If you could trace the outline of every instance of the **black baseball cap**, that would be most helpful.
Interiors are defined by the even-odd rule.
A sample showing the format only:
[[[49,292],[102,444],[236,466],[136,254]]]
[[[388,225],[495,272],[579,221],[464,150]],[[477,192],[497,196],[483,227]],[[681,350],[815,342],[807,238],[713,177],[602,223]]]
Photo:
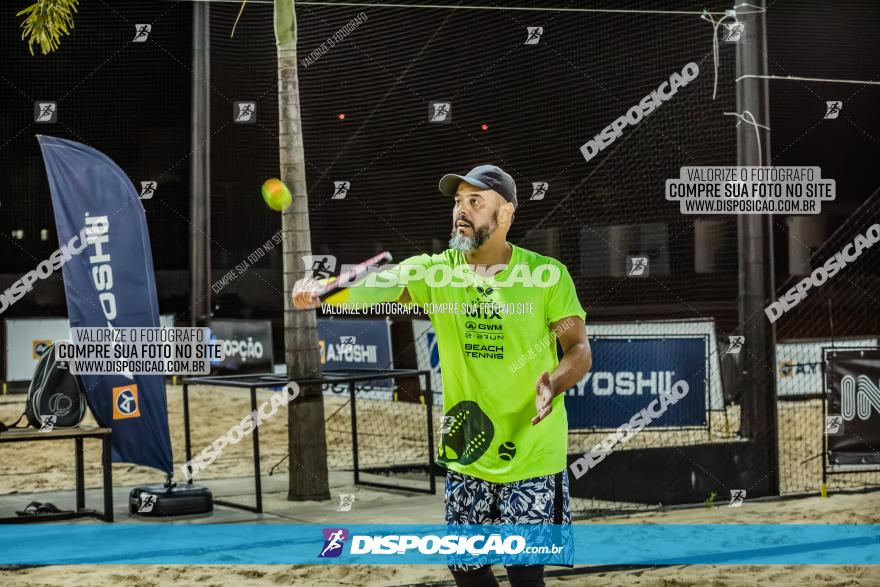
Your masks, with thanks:
[[[465,175],[447,174],[442,177],[439,183],[439,189],[444,195],[454,196],[461,181],[485,189],[491,189],[497,192],[507,201],[518,207],[515,182],[511,176],[495,165],[482,165],[474,168]]]

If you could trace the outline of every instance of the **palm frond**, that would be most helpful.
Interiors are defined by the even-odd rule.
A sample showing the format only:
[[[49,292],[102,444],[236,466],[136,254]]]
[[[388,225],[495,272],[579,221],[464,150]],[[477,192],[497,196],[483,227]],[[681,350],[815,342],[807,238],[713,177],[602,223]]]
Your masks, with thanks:
[[[38,1],[18,12],[16,16],[27,15],[22,25],[22,40],[27,40],[30,53],[34,54],[33,45],[38,43],[44,56],[57,49],[62,35],[67,35],[74,26],[73,15],[77,10],[78,0],[38,0]]]

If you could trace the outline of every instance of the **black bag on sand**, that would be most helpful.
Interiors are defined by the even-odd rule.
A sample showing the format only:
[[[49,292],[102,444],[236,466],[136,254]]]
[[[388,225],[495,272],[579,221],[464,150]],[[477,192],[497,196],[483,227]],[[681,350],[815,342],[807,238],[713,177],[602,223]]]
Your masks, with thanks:
[[[39,429],[45,424],[60,428],[77,426],[85,416],[87,405],[80,377],[70,373],[66,362],[56,360],[56,348],[54,343],[40,356],[27,395],[25,414],[29,425]]]
[[[213,509],[213,499],[211,491],[205,487],[187,484],[178,485],[174,484],[167,484],[139,487],[132,489],[129,495],[129,514],[148,517],[180,516],[211,513]]]

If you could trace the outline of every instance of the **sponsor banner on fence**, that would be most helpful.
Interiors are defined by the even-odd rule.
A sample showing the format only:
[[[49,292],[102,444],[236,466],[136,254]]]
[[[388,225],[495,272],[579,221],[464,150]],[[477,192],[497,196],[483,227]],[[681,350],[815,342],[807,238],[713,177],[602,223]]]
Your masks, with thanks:
[[[829,461],[835,464],[880,464],[880,418],[880,349],[860,350],[828,351],[826,357],[828,361],[827,378],[829,393],[827,416],[841,416],[842,423],[836,434],[827,434]]]
[[[4,354],[5,374],[4,381],[30,381],[33,376],[38,360],[49,344],[62,340],[70,340],[70,330],[69,321],[65,318],[9,318],[4,320],[5,333],[4,338],[5,343]],[[168,314],[159,316],[160,327],[173,327],[173,315]]]
[[[818,396],[824,393],[825,385],[823,379],[822,363],[823,359],[823,349],[842,348],[865,348],[878,346],[878,339],[870,338],[860,339],[818,339],[810,341],[784,342],[777,343],[776,348],[777,378],[777,397],[791,397],[813,395]]]
[[[709,360],[708,395],[707,404],[711,410],[724,410],[724,404],[719,355],[718,350],[719,346],[716,335],[714,319],[703,319],[659,321],[602,323],[587,323],[589,336],[604,337],[631,336],[639,338],[661,338],[669,336],[680,337],[684,334],[694,338],[708,336]],[[594,361],[594,370],[597,368]]]
[[[618,338],[590,337],[593,361],[593,368],[581,381],[566,392],[565,403],[570,428],[618,427],[635,413],[645,408],[663,393],[669,393],[677,380],[685,380],[690,391],[663,415],[649,422],[646,427],[706,425],[708,337],[690,338]]]
[[[212,319],[210,329],[210,342],[220,346],[222,350],[222,359],[212,359],[212,374],[273,373],[273,347],[271,321],[262,320]]]
[[[69,321],[65,318],[26,319],[14,319],[10,318],[5,320],[5,354],[4,358],[5,368],[5,381],[31,381],[39,358],[48,346],[57,340],[68,339],[70,335]]]
[[[0,565],[125,564],[206,565],[308,564],[367,565],[474,563],[481,561],[521,565],[538,559],[544,564],[606,565],[691,565],[695,564],[754,565],[813,564],[880,565],[880,524],[603,524],[491,526],[401,525],[348,525],[340,521],[332,526],[297,524],[61,524],[7,525],[0,533]]]
[[[620,336],[630,336],[636,338],[649,338],[653,337],[691,335],[695,337],[708,337],[709,349],[717,349],[714,320],[701,320],[628,322],[624,323],[587,323],[591,344],[595,337]],[[442,385],[440,361],[435,332],[429,320],[412,320],[418,369],[430,371],[435,405],[442,405]],[[709,352],[709,383],[706,402],[714,410],[723,410],[723,396],[720,375],[720,364],[717,352]],[[593,370],[598,371],[601,366],[596,361],[594,353]],[[699,390],[706,391],[706,385],[700,384]],[[690,395],[694,395],[697,390],[692,387]],[[665,373],[663,381],[665,386]]]
[[[393,369],[393,362],[391,346],[390,323],[385,320],[326,319],[318,319],[318,330],[322,370],[327,371],[346,369]],[[371,381],[356,382],[355,388],[358,393],[358,398],[391,400],[394,386],[394,379],[387,378]],[[349,383],[324,385],[324,394],[329,395],[349,395]]]

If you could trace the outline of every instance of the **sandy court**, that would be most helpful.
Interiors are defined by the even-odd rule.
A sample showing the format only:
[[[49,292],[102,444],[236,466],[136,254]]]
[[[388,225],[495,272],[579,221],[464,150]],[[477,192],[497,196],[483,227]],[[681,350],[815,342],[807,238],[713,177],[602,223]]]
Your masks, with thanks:
[[[362,467],[397,465],[411,463],[427,464],[427,417],[424,405],[362,399],[357,401],[360,463]],[[0,494],[74,488],[73,442],[60,441],[56,443],[24,443],[0,445],[0,463],[4,463],[5,473],[0,480]],[[191,438],[194,455],[200,451],[248,415],[251,410],[248,390],[231,388],[198,387],[190,389]],[[325,396],[325,413],[327,417],[328,458],[331,469],[349,469],[352,465],[352,451],[350,405],[346,396]],[[249,437],[236,444],[226,447],[220,457],[199,475],[197,480],[247,476],[253,471],[252,443]],[[287,454],[287,414],[283,407],[271,418],[263,422],[259,428],[262,472],[266,473]],[[180,386],[167,385],[168,415],[175,466],[179,467],[185,460],[182,393]],[[163,481],[161,473],[145,467],[118,463],[113,465],[113,484],[129,486]],[[100,442],[85,440],[86,487],[100,487]],[[25,395],[7,395],[0,404],[0,421],[11,423],[22,414]],[[260,390],[257,396],[258,405],[270,398],[272,392]],[[288,467],[286,460],[276,470],[276,474],[286,474]],[[435,427],[439,427],[441,412],[435,407],[434,414]],[[82,425],[95,425],[94,419],[88,414]],[[181,476],[177,468],[174,476]]]
[[[410,566],[175,566],[145,565],[137,566],[77,566],[0,570],[0,584],[32,587],[113,584],[129,587],[149,587],[169,584],[205,586],[298,585],[320,586],[353,585],[357,586],[408,585],[448,581],[450,577],[444,567]],[[746,585],[880,585],[880,568],[849,566],[677,566],[662,568],[621,570],[548,578],[547,585],[731,586]],[[588,524],[632,523],[880,523],[880,492],[769,502],[747,501],[742,508],[714,507],[643,513],[583,520]],[[358,400],[358,420],[361,463],[364,467],[424,462],[426,455],[425,406],[378,400]],[[0,461],[5,469],[0,481],[0,494],[73,489],[72,442],[0,445]],[[818,459],[804,466],[799,463],[821,449],[821,437],[812,431],[821,421],[821,403],[780,403],[781,472],[790,477],[789,490],[815,489],[819,480]],[[200,450],[251,412],[247,391],[225,388],[202,388],[191,391],[190,402],[193,419],[192,438],[194,450]],[[328,422],[328,450],[332,469],[351,467],[350,405],[343,396],[324,397]],[[282,411],[260,426],[262,470],[264,474],[287,453],[287,415]],[[204,479],[248,476],[252,469],[251,445],[248,439],[230,448],[204,472]],[[182,398],[179,386],[168,386],[169,420],[176,466],[183,462]],[[114,464],[114,486],[128,486],[161,481],[161,474],[141,466]],[[99,443],[86,441],[87,486],[100,486]],[[665,444],[684,444],[709,440],[707,431],[662,432]],[[0,404],[0,421],[13,421],[23,409],[24,396],[6,396]],[[713,426],[714,440],[730,437],[736,429],[738,413],[731,407],[726,425]],[[605,433],[571,434],[571,448],[593,446]],[[657,432],[635,436],[631,446],[648,446],[658,441]],[[439,427],[440,409],[434,409],[434,426]],[[270,391],[258,393],[258,403],[269,398]],[[278,474],[287,475],[287,462],[277,468]],[[809,480],[807,488],[798,486]]]
[[[426,409],[423,405],[372,399],[357,399],[359,459],[362,468],[426,463],[428,450]],[[821,475],[822,427],[822,405],[818,399],[804,402],[779,402],[780,489],[784,493],[818,491]],[[0,482],[0,494],[74,488],[72,442],[0,444],[0,461],[6,468]],[[250,413],[250,403],[247,389],[198,387],[190,390],[193,452],[197,453]],[[645,431],[633,437],[626,447],[676,446],[733,439],[739,426],[739,406],[729,406],[725,412],[713,412],[711,430]],[[330,469],[343,470],[352,468],[351,413],[347,395],[325,396],[328,458]],[[262,471],[266,472],[287,454],[287,415],[283,409],[259,427]],[[219,459],[199,475],[202,480],[246,476],[252,473],[252,453],[250,438],[227,448]],[[181,386],[167,385],[168,413],[175,467],[185,462]],[[163,480],[157,472],[137,465],[113,464],[114,485],[134,485]],[[829,489],[880,484],[880,474],[876,472],[829,476]],[[99,442],[86,440],[86,485],[92,488],[100,485]],[[569,435],[569,453],[586,452],[607,435],[609,431],[581,433],[573,430]],[[8,395],[0,399],[0,422],[13,422],[24,409],[24,395]],[[432,412],[435,440],[441,422],[442,410],[436,406]],[[271,391],[258,391],[258,404],[269,399]],[[285,460],[276,470],[276,474],[286,474],[288,464]],[[83,423],[95,424],[90,414]]]

